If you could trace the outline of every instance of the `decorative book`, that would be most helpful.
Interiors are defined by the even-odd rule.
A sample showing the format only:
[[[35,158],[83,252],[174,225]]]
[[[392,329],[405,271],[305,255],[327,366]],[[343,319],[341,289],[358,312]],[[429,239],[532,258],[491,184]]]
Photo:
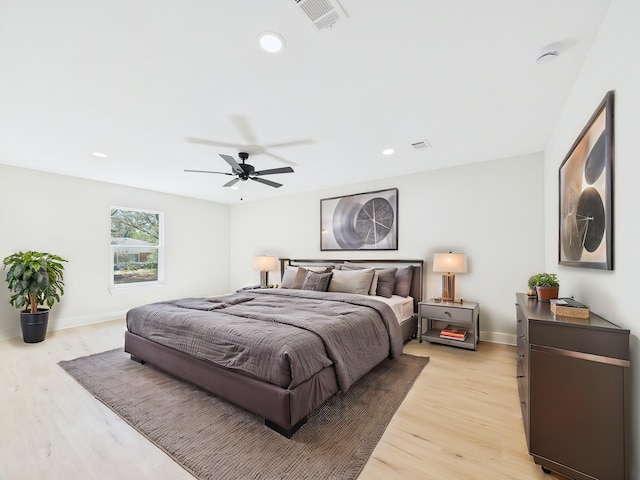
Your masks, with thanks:
[[[577,318],[582,318],[584,319],[589,318],[589,307],[570,298],[550,299],[550,310],[556,315]]]
[[[466,330],[458,328],[449,325],[442,329],[440,333],[440,338],[452,339],[453,340],[464,341],[468,332]]]

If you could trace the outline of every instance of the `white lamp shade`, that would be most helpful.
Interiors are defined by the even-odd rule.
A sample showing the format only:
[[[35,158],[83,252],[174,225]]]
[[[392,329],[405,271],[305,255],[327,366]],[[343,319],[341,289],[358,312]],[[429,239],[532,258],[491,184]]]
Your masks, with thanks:
[[[433,271],[437,273],[467,273],[467,259],[465,254],[453,253],[435,253],[433,260]]]
[[[276,258],[271,256],[258,256],[254,258],[253,265],[253,269],[266,272],[267,271],[273,271],[277,269]]]

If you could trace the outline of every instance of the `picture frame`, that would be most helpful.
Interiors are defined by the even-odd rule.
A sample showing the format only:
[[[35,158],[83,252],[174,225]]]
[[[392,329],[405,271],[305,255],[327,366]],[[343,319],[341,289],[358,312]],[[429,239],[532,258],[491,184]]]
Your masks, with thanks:
[[[559,168],[559,243],[558,256],[560,265],[607,270],[613,270],[613,238],[614,233],[613,212],[614,144],[614,92],[609,90],[574,143]]]
[[[322,199],[320,201],[320,239],[321,251],[350,250],[398,250],[398,188],[389,189]]]

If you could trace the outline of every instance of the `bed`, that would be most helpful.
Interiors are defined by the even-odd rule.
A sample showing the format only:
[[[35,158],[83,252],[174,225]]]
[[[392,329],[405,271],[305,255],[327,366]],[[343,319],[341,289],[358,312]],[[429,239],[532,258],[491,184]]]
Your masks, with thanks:
[[[267,426],[289,438],[304,424],[309,414],[337,392],[344,391],[387,357],[395,358],[402,353],[402,343],[417,334],[417,306],[422,297],[423,261],[381,260],[301,260],[281,259],[281,288],[240,290],[232,294],[209,298],[186,298],[140,306],[128,311],[125,349],[133,360],[154,365],[264,418]],[[389,294],[390,270],[398,277],[394,288],[405,295]],[[369,273],[371,278],[367,294],[356,288]],[[299,285],[304,271],[304,289]]]

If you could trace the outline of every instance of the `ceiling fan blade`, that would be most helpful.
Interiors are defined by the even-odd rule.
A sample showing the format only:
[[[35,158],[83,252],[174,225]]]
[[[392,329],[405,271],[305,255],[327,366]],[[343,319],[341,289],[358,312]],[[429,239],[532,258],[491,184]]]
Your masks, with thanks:
[[[232,170],[235,174],[242,174],[243,172],[242,168],[240,166],[233,157],[230,156],[225,154],[219,154],[220,157],[224,160],[231,166]]]
[[[265,148],[277,148],[293,146],[299,146],[304,145],[315,144],[316,142],[314,140],[310,139],[305,139],[301,140],[287,142],[277,143],[265,145]]]
[[[224,142],[220,142],[212,140],[196,138],[191,137],[187,137],[187,141],[191,143],[205,145],[220,147],[231,148],[235,150],[242,150],[243,145]]]
[[[265,150],[266,151],[260,152],[263,154],[272,157],[272,158],[281,162],[285,164],[293,166],[297,166],[297,163],[290,161],[272,153]]]
[[[232,173],[224,172],[210,171],[200,170],[188,169],[183,170],[186,172],[205,173],[221,174],[226,175],[235,175]]]
[[[238,178],[237,178],[230,180],[230,181],[223,185],[223,187],[230,187],[234,185],[241,179]]]
[[[247,143],[252,144],[256,143],[256,138],[254,133],[250,125],[248,118],[244,116],[240,115],[231,115],[229,118],[242,137]]]
[[[251,180],[276,188],[278,188],[282,186],[282,184],[278,183],[268,180],[257,177],[250,177]]]
[[[282,167],[280,168],[268,169],[254,172],[254,175],[259,175],[259,176],[275,174],[288,173],[294,173],[294,170],[290,167]]]

